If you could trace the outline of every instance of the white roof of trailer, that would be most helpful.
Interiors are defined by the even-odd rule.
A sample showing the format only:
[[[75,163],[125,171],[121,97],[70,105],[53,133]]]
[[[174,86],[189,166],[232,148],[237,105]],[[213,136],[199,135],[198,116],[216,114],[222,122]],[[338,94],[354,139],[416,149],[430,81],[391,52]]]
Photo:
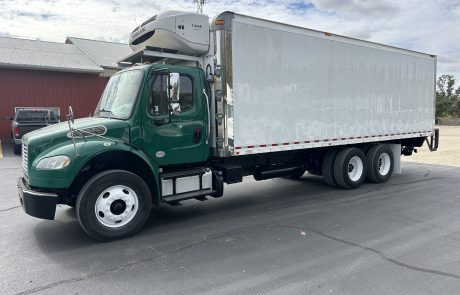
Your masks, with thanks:
[[[99,73],[104,70],[97,65],[85,54],[72,44],[67,44],[35,40],[24,39],[5,37],[0,37],[0,67],[42,70],[49,70],[71,72]]]
[[[409,55],[428,58],[436,58],[436,55],[398,47],[355,38],[317,30],[289,24],[255,17],[241,14],[230,11],[225,11],[214,18],[213,22],[217,19],[223,18],[227,15],[230,15],[229,20],[256,26],[282,31],[324,39],[357,45],[381,50],[394,52]]]
[[[68,37],[65,43],[71,43],[77,47],[99,66],[105,68],[120,69],[117,63],[120,59],[129,55],[133,52],[128,44],[94,40],[72,37]]]

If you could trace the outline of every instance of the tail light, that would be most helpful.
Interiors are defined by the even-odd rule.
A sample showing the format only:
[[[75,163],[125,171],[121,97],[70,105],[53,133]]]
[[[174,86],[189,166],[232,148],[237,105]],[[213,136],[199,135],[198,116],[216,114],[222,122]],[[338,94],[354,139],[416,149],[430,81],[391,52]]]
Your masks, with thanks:
[[[14,135],[15,137],[19,137],[20,135],[20,131],[18,126],[15,126],[14,129]]]

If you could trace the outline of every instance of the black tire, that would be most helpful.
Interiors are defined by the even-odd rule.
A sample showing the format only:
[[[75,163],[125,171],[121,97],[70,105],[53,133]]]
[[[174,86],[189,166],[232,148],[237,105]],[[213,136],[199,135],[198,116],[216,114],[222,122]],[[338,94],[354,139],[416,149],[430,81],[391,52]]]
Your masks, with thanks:
[[[372,146],[367,153],[367,157],[369,169],[368,168],[367,177],[368,181],[375,183],[383,183],[387,181],[391,176],[393,172],[394,164],[394,156],[391,149],[388,145],[384,144],[378,144]]]
[[[325,183],[331,186],[336,186],[337,184],[335,180],[334,173],[334,166],[335,160],[339,151],[338,149],[332,149],[327,152],[323,159],[322,168],[323,180],[324,178]]]
[[[339,187],[347,189],[351,189],[359,187],[363,182],[367,174],[367,166],[368,168],[367,160],[364,154],[360,149],[356,148],[343,148],[337,155],[334,165],[334,177],[336,182]],[[354,177],[350,176],[349,172],[353,172],[354,170],[357,174]],[[353,162],[356,162],[356,165],[353,165]]]
[[[83,229],[91,236],[96,239],[103,241],[107,241],[124,238],[135,234],[141,229],[149,217],[152,206],[152,200],[150,191],[146,183],[138,176],[130,172],[122,170],[110,170],[99,173],[88,180],[79,193],[76,204],[76,209],[77,217]],[[119,186],[122,191],[126,193],[123,187],[130,189],[129,194],[133,193],[132,195],[137,196],[137,211],[131,215],[132,217],[126,224],[116,227],[111,227],[104,224],[96,214],[96,203],[101,194],[106,190],[110,189]],[[130,207],[134,210],[135,205],[126,208],[126,202],[123,213],[114,213],[112,214],[120,216],[129,211]],[[112,211],[112,205],[119,200],[114,200],[110,206],[110,211]],[[120,200],[117,205],[124,202]],[[119,196],[114,194],[115,198]]]
[[[22,145],[18,144],[14,144],[14,154],[19,155],[21,154],[22,150]]]
[[[219,198],[223,196],[224,188],[223,182],[223,178],[220,172],[214,171],[213,174],[212,183],[213,181],[213,187],[216,192],[210,195],[210,196],[215,198]]]

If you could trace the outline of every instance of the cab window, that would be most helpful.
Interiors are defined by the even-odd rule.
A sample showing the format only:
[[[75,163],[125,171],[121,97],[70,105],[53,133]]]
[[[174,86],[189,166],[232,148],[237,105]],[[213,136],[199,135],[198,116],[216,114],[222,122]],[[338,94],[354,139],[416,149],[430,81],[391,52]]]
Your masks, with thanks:
[[[193,105],[193,85],[192,80],[190,77],[181,75],[180,78],[180,88],[179,102],[181,110],[181,112],[184,112],[189,110],[192,109]]]
[[[162,74],[155,76],[153,86],[150,94],[148,106],[148,110],[149,114],[154,115],[167,115],[169,112],[169,102],[167,88],[167,84],[168,75]],[[180,87],[179,100],[177,101],[180,105],[181,114],[182,113],[192,109],[193,105],[193,86],[192,79],[188,76],[180,75]]]
[[[165,115],[169,114],[169,104],[167,92],[167,82],[168,76],[164,74],[155,76],[153,85],[152,89],[150,93],[148,108],[149,114],[154,115]]]

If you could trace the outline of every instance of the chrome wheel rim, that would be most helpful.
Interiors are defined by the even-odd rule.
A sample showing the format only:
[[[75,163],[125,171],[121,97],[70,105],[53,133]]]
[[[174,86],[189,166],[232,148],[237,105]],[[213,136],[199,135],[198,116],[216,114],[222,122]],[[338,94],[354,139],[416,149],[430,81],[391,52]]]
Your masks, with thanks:
[[[363,174],[364,166],[361,158],[357,156],[355,156],[351,158],[348,165],[348,175],[350,179],[351,180],[355,182],[359,180]]]
[[[378,168],[380,175],[384,176],[387,175],[390,170],[391,164],[391,160],[389,154],[385,153],[383,153],[379,156],[378,161]]]
[[[129,223],[133,219],[137,212],[138,208],[138,198],[136,193],[129,187],[122,185],[117,185],[105,189],[98,197],[95,204],[95,213],[98,220],[102,225],[113,228],[121,227]]]

